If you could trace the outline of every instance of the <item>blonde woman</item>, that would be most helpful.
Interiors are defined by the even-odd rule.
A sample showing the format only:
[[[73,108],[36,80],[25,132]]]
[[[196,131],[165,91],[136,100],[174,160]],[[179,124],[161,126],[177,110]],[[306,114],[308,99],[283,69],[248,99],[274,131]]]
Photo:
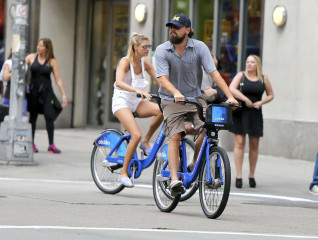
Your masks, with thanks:
[[[230,131],[234,133],[235,139],[234,154],[234,158],[236,169],[236,180],[235,184],[237,188],[242,188],[243,184],[242,175],[242,168],[244,156],[245,141],[246,133],[249,137],[249,184],[251,188],[256,188],[255,174],[255,170],[257,162],[260,136],[261,138],[263,135],[263,124],[262,105],[272,101],[274,97],[273,91],[269,80],[267,76],[262,74],[260,57],[254,55],[247,56],[245,72],[239,72],[233,79],[229,87],[234,97],[242,101],[242,111],[238,112],[233,115],[233,125]],[[266,92],[266,97],[262,99],[263,92]],[[238,90],[240,83],[241,85],[241,91]]]
[[[149,53],[151,46],[147,36],[140,34],[133,34],[130,39],[128,50],[128,56],[122,58],[119,62],[116,73],[116,80],[114,84],[114,92],[112,102],[112,112],[119,120],[123,126],[132,136],[131,140],[128,144],[123,166],[119,180],[127,187],[132,187],[134,186],[128,175],[128,166],[142,137],[141,132],[133,115],[134,112],[137,113],[139,118],[145,118],[154,116],[147,133],[140,145],[140,148],[144,151],[146,156],[150,153],[151,149],[149,142],[153,134],[160,125],[163,119],[162,114],[157,104],[137,97],[138,93],[150,100],[151,97],[145,90],[148,84],[147,80],[145,78],[145,72],[148,72],[152,79],[156,80],[156,75],[155,70],[149,59],[145,58]]]

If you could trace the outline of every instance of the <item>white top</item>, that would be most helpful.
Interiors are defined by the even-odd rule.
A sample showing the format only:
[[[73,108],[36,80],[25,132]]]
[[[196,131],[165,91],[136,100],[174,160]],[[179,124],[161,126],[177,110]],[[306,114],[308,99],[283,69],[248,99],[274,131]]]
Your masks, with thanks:
[[[6,86],[6,81],[4,81],[4,66],[7,64],[9,67],[10,72],[12,68],[12,59],[7,59],[4,63],[1,70],[0,75],[0,81],[3,81]]]
[[[142,90],[146,88],[149,84],[145,77],[145,73],[144,58],[141,58],[141,63],[142,71],[140,74],[136,75],[135,75],[133,66],[130,62],[130,70],[125,74],[124,78],[124,82],[129,85],[135,88],[140,89]],[[116,92],[116,90],[125,91],[118,87],[117,87],[115,83],[114,84],[114,88]],[[134,92],[133,94],[135,94]]]
[[[7,59],[4,63],[1,70],[0,75],[0,81],[3,81],[5,86],[7,83],[8,82],[4,81],[4,66],[7,64],[9,67],[10,73],[12,69],[12,59]],[[25,64],[25,70],[28,70],[28,66],[29,65]]]

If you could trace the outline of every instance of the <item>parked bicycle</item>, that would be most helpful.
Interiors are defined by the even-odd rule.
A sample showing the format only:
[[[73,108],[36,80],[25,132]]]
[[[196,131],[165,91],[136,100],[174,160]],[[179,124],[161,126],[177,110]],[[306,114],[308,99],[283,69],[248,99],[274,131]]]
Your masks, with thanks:
[[[107,129],[100,134],[94,141],[94,147],[91,156],[91,171],[93,179],[97,187],[103,192],[109,194],[116,194],[123,190],[126,187],[118,180],[120,176],[120,172],[123,165],[127,146],[131,138],[131,134],[125,134],[115,129]],[[128,170],[128,175],[132,181],[140,177],[142,170],[149,167],[159,155],[163,159],[167,159],[167,144],[163,144],[165,140],[165,136],[163,132],[164,124],[163,124],[159,133],[154,143],[154,145],[149,155],[145,159],[141,151],[140,158],[136,150],[133,158],[131,159]],[[194,153],[194,144],[190,139],[184,138],[180,144],[180,159],[181,159],[189,164],[192,161]],[[195,182],[189,186],[189,190],[181,197],[180,201],[183,201],[191,197],[196,191],[199,183]],[[160,98],[154,94],[150,94],[154,100],[156,100],[160,107]]]
[[[177,205],[185,190],[189,188],[198,178],[200,203],[203,211],[206,216],[214,219],[220,216],[226,207],[230,191],[231,179],[231,172],[229,159],[227,153],[223,148],[218,146],[218,131],[224,129],[228,129],[232,123],[232,109],[233,105],[229,104],[209,104],[206,111],[206,117],[203,116],[203,106],[193,98],[188,98],[183,102],[186,104],[196,104],[200,118],[204,123],[204,131],[206,131],[196,163],[192,171],[188,172],[187,167],[189,163],[182,158],[180,159],[181,163],[179,165],[178,176],[183,182],[183,187],[180,188],[179,194],[175,197],[170,196],[170,179],[171,177],[168,165],[168,160],[163,158],[158,158],[154,165],[153,182],[153,193],[156,204],[162,212],[171,212]]]

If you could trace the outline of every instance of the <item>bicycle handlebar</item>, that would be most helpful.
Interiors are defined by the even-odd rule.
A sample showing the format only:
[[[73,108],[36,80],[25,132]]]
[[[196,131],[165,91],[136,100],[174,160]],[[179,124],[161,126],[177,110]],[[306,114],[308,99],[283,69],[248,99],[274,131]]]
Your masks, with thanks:
[[[182,101],[178,101],[178,102],[183,103],[187,103],[196,105],[198,112],[199,117],[201,120],[201,121],[205,122],[205,118],[203,114],[203,107],[201,103],[199,102],[198,101],[196,98],[192,97],[187,97],[186,100]],[[218,105],[225,105],[231,107],[241,107],[241,105],[239,105],[237,106],[231,103],[228,103],[224,102]]]
[[[157,100],[161,99],[158,95],[153,93],[149,93],[149,94],[152,98],[159,99]],[[137,98],[141,98],[141,94],[139,93],[136,94]],[[145,98],[145,96],[142,97]]]
[[[201,103],[194,97],[187,97],[186,100],[180,101],[177,102],[181,103],[185,103],[192,104],[196,105],[198,112],[199,117],[201,120],[201,121],[205,122],[205,118],[203,114],[203,107]],[[162,113],[161,103],[160,105],[161,99],[158,95],[153,93],[149,93],[150,96],[151,94],[151,97],[158,100],[157,102]],[[225,105],[231,107],[241,108],[243,106],[239,105],[235,105],[231,103],[228,103],[224,102],[219,105]],[[141,94],[137,93],[137,98],[140,98],[141,96]],[[143,98],[145,98],[144,95]]]
[[[163,112],[161,106],[161,99],[158,95],[153,93],[149,93],[149,94],[152,98],[153,99],[157,99],[153,102],[156,102],[159,106],[160,111]],[[136,94],[137,98],[141,98],[141,94],[139,93]],[[143,96],[143,100],[145,97],[146,96]]]

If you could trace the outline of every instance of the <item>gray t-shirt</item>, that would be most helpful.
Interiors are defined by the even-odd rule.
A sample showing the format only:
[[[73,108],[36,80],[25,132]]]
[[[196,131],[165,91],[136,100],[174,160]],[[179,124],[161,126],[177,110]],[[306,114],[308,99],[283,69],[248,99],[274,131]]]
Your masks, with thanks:
[[[171,83],[186,97],[197,97],[201,95],[202,70],[202,66],[207,74],[208,74],[216,70],[215,65],[209,50],[204,42],[190,38],[188,38],[187,46],[181,58],[176,52],[172,43],[168,41],[158,46],[155,53],[156,69],[157,78],[164,76],[168,76]],[[161,87],[159,89],[159,95],[162,99],[169,100],[175,99]]]

